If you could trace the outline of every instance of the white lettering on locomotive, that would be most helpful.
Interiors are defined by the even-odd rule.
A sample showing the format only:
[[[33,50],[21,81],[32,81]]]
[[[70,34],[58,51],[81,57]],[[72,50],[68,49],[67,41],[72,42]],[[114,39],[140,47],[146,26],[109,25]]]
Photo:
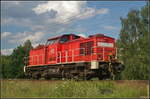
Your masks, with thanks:
[[[113,47],[113,43],[100,42],[98,42],[98,46],[107,47]]]

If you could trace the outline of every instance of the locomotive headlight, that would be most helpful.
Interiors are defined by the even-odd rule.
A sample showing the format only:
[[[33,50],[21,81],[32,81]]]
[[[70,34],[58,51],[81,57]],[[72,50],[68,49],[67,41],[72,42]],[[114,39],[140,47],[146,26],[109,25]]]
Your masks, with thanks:
[[[113,43],[100,42],[97,43],[98,46],[107,47],[113,47]]]

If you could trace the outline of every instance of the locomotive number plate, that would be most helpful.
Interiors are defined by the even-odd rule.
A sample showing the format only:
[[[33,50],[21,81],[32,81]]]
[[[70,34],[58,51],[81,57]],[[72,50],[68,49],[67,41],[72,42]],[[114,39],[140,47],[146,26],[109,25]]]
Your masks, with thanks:
[[[107,47],[113,47],[113,43],[100,42],[98,42],[98,46]]]

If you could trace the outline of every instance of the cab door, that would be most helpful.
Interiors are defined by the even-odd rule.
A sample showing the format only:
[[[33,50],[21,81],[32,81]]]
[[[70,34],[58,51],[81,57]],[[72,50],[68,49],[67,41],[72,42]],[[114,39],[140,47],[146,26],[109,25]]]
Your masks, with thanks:
[[[57,53],[58,58],[57,59],[57,63],[64,63],[68,62],[68,54],[69,46],[68,48],[69,44],[68,46],[68,41],[70,41],[70,35],[65,35],[61,37],[59,43],[59,47]]]
[[[53,40],[49,41],[49,42],[46,47],[46,52],[45,50],[46,53],[45,54],[46,64],[56,64],[56,60],[57,62],[56,57],[57,53],[56,55],[57,51],[57,45],[58,45],[56,41],[51,41]]]
[[[47,63],[50,64],[55,64],[56,62],[56,46],[57,48],[56,44],[52,45],[49,45],[47,48]]]

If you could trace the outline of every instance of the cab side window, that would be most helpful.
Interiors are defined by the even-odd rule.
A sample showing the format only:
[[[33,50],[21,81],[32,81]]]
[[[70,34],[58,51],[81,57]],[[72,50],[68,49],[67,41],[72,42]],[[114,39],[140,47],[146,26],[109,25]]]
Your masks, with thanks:
[[[64,43],[69,41],[69,39],[70,41],[69,36],[64,36],[60,39],[60,43]]]
[[[81,37],[79,36],[74,35],[73,38],[73,39],[77,39]]]

